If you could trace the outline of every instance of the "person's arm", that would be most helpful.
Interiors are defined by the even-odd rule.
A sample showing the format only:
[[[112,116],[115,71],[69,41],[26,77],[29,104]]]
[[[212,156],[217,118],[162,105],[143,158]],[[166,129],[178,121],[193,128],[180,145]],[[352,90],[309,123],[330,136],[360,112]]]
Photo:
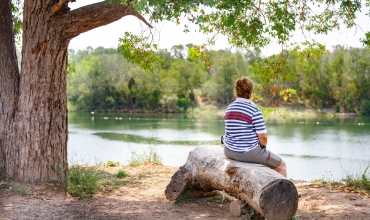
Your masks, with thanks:
[[[259,139],[260,145],[265,146],[267,145],[267,133],[260,133],[262,134],[257,134]]]

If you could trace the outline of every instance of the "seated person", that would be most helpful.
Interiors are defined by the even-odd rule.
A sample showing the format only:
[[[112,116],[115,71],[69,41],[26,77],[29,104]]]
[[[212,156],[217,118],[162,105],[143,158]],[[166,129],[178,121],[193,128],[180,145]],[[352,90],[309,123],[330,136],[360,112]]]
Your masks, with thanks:
[[[282,158],[266,149],[267,141],[267,133],[263,117],[260,110],[255,103],[250,100],[253,94],[254,84],[251,79],[245,77],[235,82],[236,100],[229,105],[224,116],[225,124],[225,135],[221,137],[224,145],[224,153],[227,158],[239,161],[262,164],[275,170],[287,178],[286,163]]]

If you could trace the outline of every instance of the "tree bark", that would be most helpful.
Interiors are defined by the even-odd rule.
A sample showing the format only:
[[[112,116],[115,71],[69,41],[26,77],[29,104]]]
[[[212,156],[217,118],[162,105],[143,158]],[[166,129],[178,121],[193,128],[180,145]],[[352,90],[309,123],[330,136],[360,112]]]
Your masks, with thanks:
[[[15,106],[18,95],[19,79],[19,73],[17,61],[12,18],[11,0],[0,0],[0,46],[1,50],[0,57],[0,180],[6,177],[6,150],[9,146],[9,142],[11,126],[15,111]]]
[[[2,86],[0,91],[10,93],[5,96],[8,100],[11,94],[16,94],[19,88],[19,98],[16,103],[16,110],[9,130],[1,131],[3,136],[9,137],[6,147],[1,150],[5,156],[3,160],[6,176],[12,180],[33,183],[57,180],[65,182],[68,168],[67,157],[67,148],[68,132],[66,82],[67,51],[70,40],[82,33],[100,26],[108,24],[128,15],[134,15],[140,19],[144,19],[134,11],[131,6],[123,6],[119,4],[107,4],[103,2],[90,5],[71,11],[66,11],[66,0],[24,0],[23,21],[22,64],[19,87],[15,80],[9,84],[9,88]],[[6,100],[7,105],[12,106],[12,101]],[[2,112],[1,120],[7,120]],[[6,76],[11,77],[2,73],[1,77]],[[10,0],[5,0],[8,4]]]
[[[199,188],[206,191],[219,190],[223,190],[227,193],[247,203],[263,216],[270,220],[279,220],[292,218],[296,212],[298,207],[298,193],[294,184],[279,173],[263,165],[258,164],[246,163],[227,159],[223,153],[223,149],[209,148],[197,148],[190,152],[187,162],[182,166],[179,169],[173,176],[165,191],[166,197],[170,201],[174,200],[185,190],[189,188]]]

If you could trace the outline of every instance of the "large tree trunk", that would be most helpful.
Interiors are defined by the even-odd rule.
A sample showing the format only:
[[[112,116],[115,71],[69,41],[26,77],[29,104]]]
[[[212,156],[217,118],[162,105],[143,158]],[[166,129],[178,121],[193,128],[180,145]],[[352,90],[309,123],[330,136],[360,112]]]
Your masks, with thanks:
[[[6,174],[6,149],[8,149],[9,143],[11,124],[15,111],[15,104],[18,96],[19,78],[19,73],[17,61],[13,27],[11,9],[11,0],[0,0],[0,47],[1,51],[0,56],[0,179],[5,178]]]
[[[24,1],[22,64],[20,84],[19,99],[15,116],[11,143],[6,153],[7,163],[7,175],[12,179],[18,181],[35,182],[39,182],[51,180],[65,180],[67,169],[67,135],[68,131],[67,118],[66,77],[67,53],[68,41],[63,34],[63,27],[58,22],[58,16],[51,16],[51,6],[57,3],[57,1]]]
[[[0,109],[1,113],[0,122],[6,124],[5,128],[0,128],[0,144],[1,148],[0,163],[0,171],[5,169],[5,176],[13,180],[34,183],[54,180],[65,181],[68,167],[67,160],[67,146],[68,132],[66,82],[67,51],[70,40],[82,33],[113,22],[127,15],[134,15],[151,27],[140,14],[134,11],[131,5],[125,6],[118,4],[107,4],[103,2],[93,4],[71,11],[67,7],[69,0],[24,0],[23,20],[22,67],[20,77],[20,83],[18,83],[18,72],[14,48],[9,49],[9,61],[0,64],[8,72],[0,73],[1,97]],[[0,21],[4,21],[4,28],[12,27],[12,23],[9,19],[10,7],[9,9],[10,0],[1,0],[0,17],[6,12]],[[2,35],[2,33],[12,33],[12,31],[0,29],[0,41],[2,49],[4,43],[14,45],[14,36],[8,35]],[[19,87],[19,96],[17,95]]]
[[[240,162],[228,159],[223,155],[223,149],[209,148],[197,148],[190,152],[187,162],[174,174],[170,182],[166,188],[165,193],[168,200],[174,200],[185,190],[189,188],[200,189],[207,191],[218,190],[223,190],[229,194],[247,203],[262,215],[270,220],[275,220],[289,219],[294,216],[298,207],[298,194],[294,184],[279,173],[263,165]]]

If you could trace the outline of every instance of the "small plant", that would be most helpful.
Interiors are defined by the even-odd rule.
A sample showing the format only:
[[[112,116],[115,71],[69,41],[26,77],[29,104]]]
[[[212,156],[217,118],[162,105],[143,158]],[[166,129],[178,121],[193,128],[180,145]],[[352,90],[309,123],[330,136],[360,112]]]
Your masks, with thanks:
[[[69,170],[67,184],[67,192],[74,196],[81,198],[86,198],[91,197],[91,196],[99,191],[99,187],[98,181],[100,180],[100,176],[98,172],[92,168],[87,168],[80,166],[72,166]]]
[[[28,191],[28,188],[25,186],[21,186],[23,187],[19,187],[17,190],[19,194],[23,196],[27,195]]]
[[[174,203],[176,205],[180,207],[190,198],[190,191],[192,190],[188,189],[190,190],[183,191],[178,198],[177,197]]]
[[[9,185],[11,186],[13,192],[16,193],[20,194],[20,195],[24,196],[28,194],[28,187],[26,186],[19,185],[13,184]]]
[[[129,165],[132,166],[138,166],[143,165],[146,163],[152,163],[158,165],[162,165],[162,160],[160,156],[157,153],[155,149],[156,148],[151,147],[149,151],[149,153],[145,152],[142,154],[137,154],[135,151],[131,152],[131,158],[129,161]]]
[[[106,166],[111,167],[118,167],[120,164],[120,162],[116,162],[108,160]]]
[[[226,192],[217,191],[217,192],[214,198],[215,200],[219,200],[223,202],[223,201],[227,202],[231,202],[231,200],[230,196],[225,193]]]
[[[246,215],[247,218],[250,219],[256,215],[256,213],[254,209],[252,208],[250,209],[244,209],[242,210],[244,215]]]
[[[346,186],[354,190],[363,190],[367,192],[368,193],[370,193],[370,179],[368,175],[367,177],[367,172],[370,167],[370,165],[366,167],[364,171],[359,178],[355,178],[351,176],[348,176],[344,179],[342,180],[345,182],[345,186]]]
[[[118,171],[118,173],[116,175],[117,178],[123,178],[128,176],[128,175],[125,171],[122,170]]]
[[[312,186],[317,186],[321,184],[328,186],[336,186],[343,185],[343,183],[338,181],[327,179],[322,178],[320,179],[314,180],[314,183],[309,185]]]

